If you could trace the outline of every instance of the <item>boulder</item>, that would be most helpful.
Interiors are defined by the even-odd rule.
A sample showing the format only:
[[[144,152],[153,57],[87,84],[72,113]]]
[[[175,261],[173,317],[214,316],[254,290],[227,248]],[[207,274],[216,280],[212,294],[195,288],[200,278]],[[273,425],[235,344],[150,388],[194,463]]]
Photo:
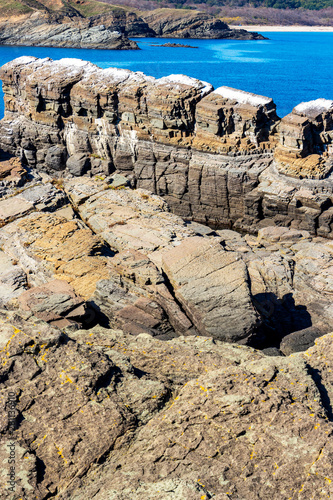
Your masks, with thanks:
[[[46,168],[50,170],[61,171],[65,169],[66,165],[66,159],[67,153],[65,148],[57,146],[53,146],[49,148],[48,148],[45,159]]]
[[[258,316],[252,304],[246,267],[234,252],[226,252],[218,242],[198,237],[186,238],[181,244],[163,255],[162,266],[174,291],[175,296],[182,305],[187,314],[201,335],[208,336],[225,341],[246,343],[255,332],[258,325]]]
[[[72,325],[75,326],[80,326],[87,315],[86,306],[83,299],[77,296],[71,286],[65,280],[52,280],[38,287],[34,287],[27,290],[20,295],[18,299],[20,306],[23,310],[30,310],[37,318],[41,319],[50,324],[62,328]]]
[[[66,166],[68,170],[72,175],[76,176],[80,176],[86,173],[89,168],[90,164],[90,161],[88,157],[84,154],[83,154],[78,153],[71,156],[67,159]]]
[[[287,356],[293,353],[298,352],[305,351],[314,345],[315,341],[318,337],[322,336],[322,332],[317,328],[313,327],[309,327],[302,330],[296,331],[284,337],[280,345],[280,350]]]

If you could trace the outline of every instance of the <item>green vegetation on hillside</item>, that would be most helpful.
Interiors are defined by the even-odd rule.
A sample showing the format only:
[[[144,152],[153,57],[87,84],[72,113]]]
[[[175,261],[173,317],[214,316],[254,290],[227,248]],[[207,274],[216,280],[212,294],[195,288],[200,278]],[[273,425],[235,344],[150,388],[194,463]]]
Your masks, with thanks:
[[[93,0],[85,0],[71,1],[71,0],[65,3],[73,8],[85,17],[89,17],[105,13],[116,10],[125,10],[119,6],[115,6]]]
[[[168,3],[174,4],[178,8],[182,8],[197,4],[200,4],[200,9],[204,5],[208,7],[221,7],[225,6],[240,7],[269,7],[279,9],[297,9],[301,8],[303,9],[318,10],[329,7],[333,7],[333,0],[190,0],[168,0]],[[163,0],[157,0],[158,2],[164,4]]]
[[[121,11],[134,10],[123,6],[116,6],[94,0],[12,0],[0,0],[0,17],[18,16],[25,14],[31,14],[36,11],[61,12],[73,12],[84,17],[88,17],[113,11]]]
[[[11,0],[0,0],[0,14],[11,16],[12,15],[17,15],[28,14],[33,12],[33,9],[19,1]]]

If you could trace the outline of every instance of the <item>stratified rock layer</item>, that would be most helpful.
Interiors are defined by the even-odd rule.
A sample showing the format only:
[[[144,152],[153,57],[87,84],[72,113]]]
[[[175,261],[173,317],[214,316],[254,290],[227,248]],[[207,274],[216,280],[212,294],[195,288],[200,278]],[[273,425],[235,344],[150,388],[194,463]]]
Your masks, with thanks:
[[[134,41],[130,40],[121,32],[107,28],[101,23],[98,25],[93,25],[86,19],[79,17],[66,17],[60,14],[51,16],[45,13],[37,12],[27,18],[8,20],[0,20],[0,44],[5,45],[40,46],[53,47],[100,49],[114,49],[118,50],[139,49],[138,45]]]
[[[333,229],[332,148],[332,102],[324,99],[302,104],[280,122],[272,99],[225,87],[214,89],[207,83],[179,74],[157,79],[129,71],[112,68],[102,70],[91,64],[76,60],[52,61],[48,59],[20,58],[3,66],[0,73],[5,95],[6,112],[0,126],[1,143],[5,150],[20,155],[29,166],[56,176],[107,175],[114,171],[126,177],[131,184],[163,196],[173,211],[183,217],[221,227],[232,227],[239,230],[256,233],[260,227],[275,225],[308,231],[312,234],[331,238]]]

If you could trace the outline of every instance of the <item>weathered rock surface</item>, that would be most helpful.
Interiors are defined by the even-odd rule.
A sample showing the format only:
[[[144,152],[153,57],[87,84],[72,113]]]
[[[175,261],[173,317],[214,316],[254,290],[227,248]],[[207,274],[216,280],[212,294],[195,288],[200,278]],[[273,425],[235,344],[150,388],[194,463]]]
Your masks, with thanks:
[[[331,492],[332,463],[331,458],[332,412],[329,400],[332,395],[332,334],[322,337],[310,350],[286,358],[269,357],[248,347],[226,344],[203,337],[182,337],[164,343],[145,334],[134,337],[121,331],[96,327],[88,331],[64,332],[34,318],[26,319],[1,310],[1,404],[3,409],[1,459],[4,464],[8,458],[7,442],[16,442],[17,475],[16,493],[10,498],[43,499],[52,496],[63,499],[104,498],[135,499],[148,498],[194,500],[203,498],[266,498],[268,493],[273,500],[293,497],[306,500],[329,496]],[[15,400],[15,431],[7,419],[9,405]],[[1,495],[6,498],[7,492],[4,479]]]
[[[106,10],[106,5],[101,4],[98,15],[98,4],[94,4],[93,10],[95,14],[89,17],[86,8],[91,11],[92,5],[88,2],[82,6],[84,10],[76,9],[81,4],[57,1],[54,5],[42,0],[42,2],[21,6],[31,13],[11,17],[6,16],[0,19],[0,42],[4,45],[28,45],[60,47],[110,49],[138,49],[138,44],[127,37],[147,37],[164,36],[186,38],[204,38],[261,40],[266,38],[261,35],[243,30],[236,30],[229,28],[226,24],[210,15],[199,12],[189,12],[172,9],[161,9],[146,13],[141,18],[139,11],[131,11],[127,8],[115,7]]]
[[[71,325],[80,325],[83,321],[86,314],[86,310],[83,299],[75,295],[72,287],[64,280],[52,280],[45,284],[38,287],[31,288],[25,291],[19,296],[18,301],[22,309],[27,311],[31,311],[36,317],[45,321],[53,326],[64,328]]]
[[[104,25],[107,29],[121,33],[128,37],[152,37],[156,36],[155,31],[149,26],[145,20],[134,12],[119,8],[107,13],[91,16],[89,19],[91,26],[97,26]]]
[[[333,101],[325,99],[318,99],[306,103],[302,103],[295,107],[292,112],[283,119],[281,123],[280,132],[281,137],[279,147],[276,149],[275,156],[278,162],[279,170],[287,175],[304,178],[317,179],[325,178],[329,174],[333,168],[332,152],[333,126],[332,115],[333,117]]]
[[[314,500],[332,495],[332,417],[333,310],[332,306],[333,248],[331,240],[312,236],[307,230],[272,226],[261,228],[257,237],[239,234],[230,230],[213,230],[197,223],[188,223],[170,212],[165,200],[144,189],[126,186],[134,180],[118,174],[52,179],[48,174],[25,170],[17,160],[8,160],[0,205],[3,214],[0,232],[0,422],[1,498],[82,500],[88,498],[186,500],[209,498],[256,500],[260,498]],[[8,491],[8,444],[15,442],[16,492]],[[263,352],[241,344],[245,343],[267,348]],[[74,81],[82,69],[73,70]]]
[[[0,21],[0,42],[2,45],[45,46],[52,47],[114,49],[120,50],[139,49],[138,45],[121,33],[105,27],[102,23],[99,25],[93,25],[86,19],[78,17],[70,18],[60,14],[50,16],[46,13],[37,12],[25,19]]]
[[[216,227],[230,227],[255,234],[260,227],[279,226],[308,231],[312,234],[332,238],[333,228],[332,151],[332,101],[323,100],[298,105],[292,114],[280,121],[272,99],[225,87],[214,90],[209,84],[180,75],[172,75],[157,80],[142,74],[113,68],[102,70],[84,61],[65,60],[57,61],[20,58],[2,67],[0,74],[4,84],[6,114],[0,125],[1,144],[5,150],[18,155],[32,168],[57,176],[108,175],[113,172],[125,176],[132,185],[163,196],[173,211],[187,219],[207,223]],[[37,69],[41,79],[36,81]]]
[[[178,246],[164,254],[162,264],[163,269],[175,291],[175,295],[199,332],[203,335],[231,342],[246,340],[255,330],[258,317],[251,301],[247,271],[244,263],[238,259],[237,253],[223,251],[219,240],[205,239],[198,237],[187,238]]]

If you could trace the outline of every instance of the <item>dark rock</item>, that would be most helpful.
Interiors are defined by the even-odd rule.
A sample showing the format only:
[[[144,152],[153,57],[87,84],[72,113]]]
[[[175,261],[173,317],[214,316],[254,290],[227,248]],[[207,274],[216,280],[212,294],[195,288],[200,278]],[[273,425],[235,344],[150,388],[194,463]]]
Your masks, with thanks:
[[[184,44],[172,43],[167,43],[163,44],[160,44],[162,45],[156,44],[152,44],[151,46],[167,47],[178,48],[176,47],[185,48],[197,48],[199,47]]]
[[[71,156],[67,159],[66,166],[70,173],[75,176],[80,176],[86,173],[90,166],[90,159],[84,154],[80,154],[78,153]]]
[[[284,337],[280,345],[280,350],[287,356],[293,353],[298,352],[304,351],[311,347],[315,344],[315,340],[319,337],[322,336],[322,332],[317,328],[312,326],[302,330],[296,331]]]
[[[65,169],[66,167],[66,161],[67,153],[65,147],[53,146],[49,148],[48,147],[47,153],[45,159],[45,164],[47,168],[48,169],[52,171],[52,170],[61,171]]]

